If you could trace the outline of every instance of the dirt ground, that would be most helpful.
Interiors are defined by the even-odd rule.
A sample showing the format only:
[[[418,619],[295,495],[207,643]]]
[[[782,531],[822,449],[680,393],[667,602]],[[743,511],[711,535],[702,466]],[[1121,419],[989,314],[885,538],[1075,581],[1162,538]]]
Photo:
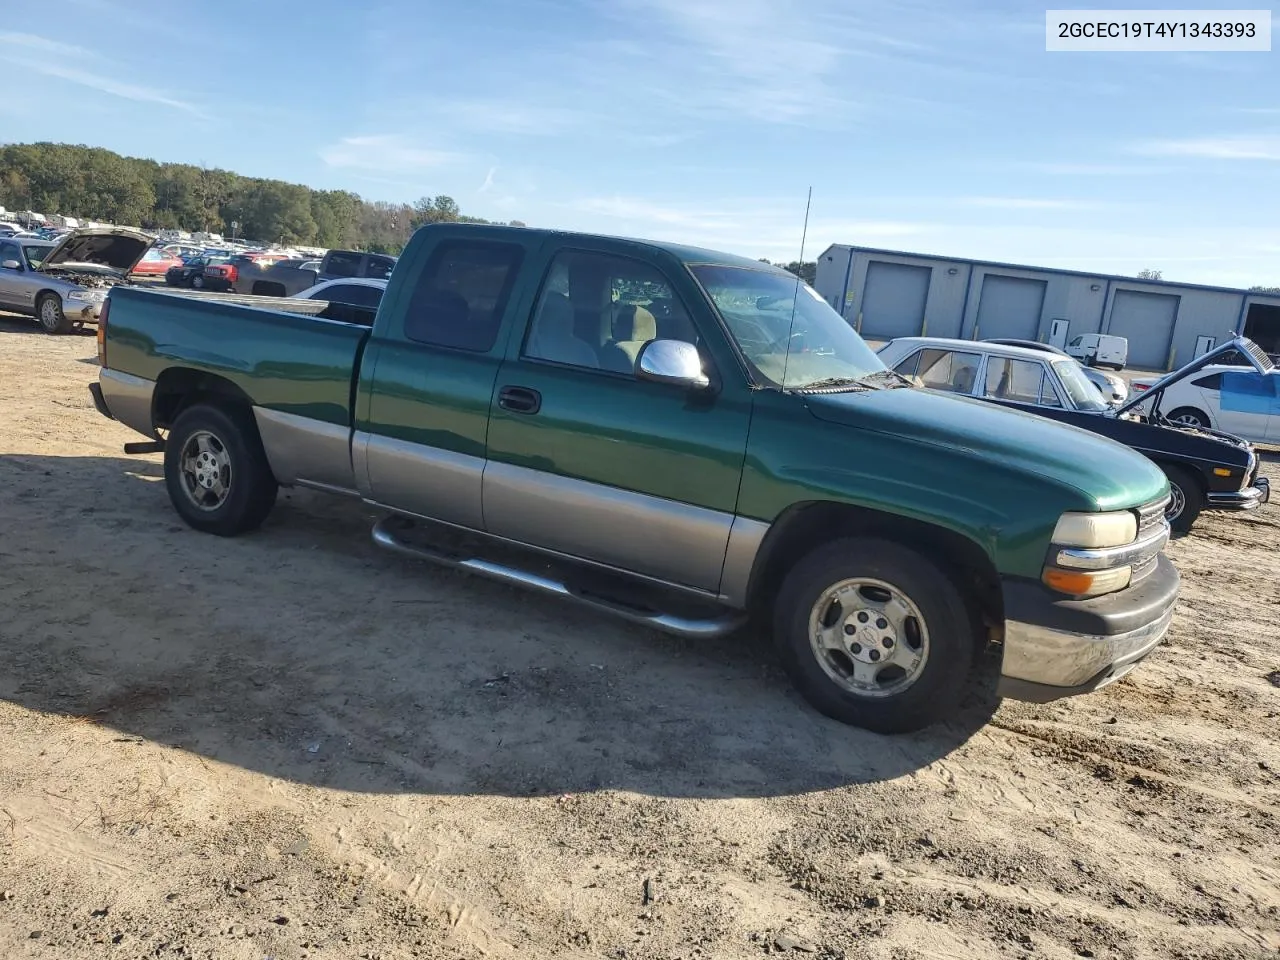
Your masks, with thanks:
[[[260,533],[231,541],[194,533],[179,522],[165,496],[157,456],[124,457],[120,445],[136,436],[96,414],[85,386],[96,376],[92,335],[47,337],[26,321],[0,321],[0,958],[334,958],[485,957],[734,958],[781,952],[829,958],[1255,958],[1280,953],[1280,503],[1248,516],[1205,516],[1194,534],[1170,547],[1186,586],[1167,644],[1131,677],[1097,694],[1043,707],[991,700],[989,668],[955,724],[915,736],[883,738],[822,719],[799,700],[757,640],[685,643],[542,598],[379,552],[370,542],[366,507],[289,491]]]

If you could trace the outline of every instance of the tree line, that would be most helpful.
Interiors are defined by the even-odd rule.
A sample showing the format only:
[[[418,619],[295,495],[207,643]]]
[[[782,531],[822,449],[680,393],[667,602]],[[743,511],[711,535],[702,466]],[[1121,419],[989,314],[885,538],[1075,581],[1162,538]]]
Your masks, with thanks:
[[[423,224],[437,222],[493,222],[462,214],[458,204],[449,196],[424,197],[412,204],[369,201],[348,190],[320,190],[278,180],[247,177],[222,169],[126,157],[102,148],[45,142],[0,146],[0,205],[12,210],[51,213],[154,230],[167,229],[232,234],[249,240],[399,253],[413,231]]]

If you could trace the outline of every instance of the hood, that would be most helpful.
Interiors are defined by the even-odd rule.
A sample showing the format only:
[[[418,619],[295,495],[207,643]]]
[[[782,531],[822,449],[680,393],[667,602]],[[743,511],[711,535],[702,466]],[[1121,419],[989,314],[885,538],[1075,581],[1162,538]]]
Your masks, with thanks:
[[[1168,387],[1212,364],[1231,353],[1236,353],[1246,358],[1247,362],[1260,374],[1272,373],[1276,368],[1269,355],[1250,339],[1242,335],[1235,337],[1178,369],[1156,380],[1145,390],[1135,391],[1130,400],[1115,409],[1115,414],[1122,414],[1144,403]],[[1147,382],[1145,378],[1137,382]]]
[[[1134,506],[1161,497],[1168,487],[1164,473],[1147,458],[1114,441],[1071,426],[976,399],[917,388],[899,388],[868,392],[807,395],[804,400],[813,416],[834,423],[960,451],[972,458],[998,463],[1013,470],[1033,474],[1081,492],[1103,510]]]
[[[43,262],[40,269],[86,265],[99,267],[123,277],[132,271],[150,247],[152,238],[146,234],[124,228],[80,228],[66,235]]]

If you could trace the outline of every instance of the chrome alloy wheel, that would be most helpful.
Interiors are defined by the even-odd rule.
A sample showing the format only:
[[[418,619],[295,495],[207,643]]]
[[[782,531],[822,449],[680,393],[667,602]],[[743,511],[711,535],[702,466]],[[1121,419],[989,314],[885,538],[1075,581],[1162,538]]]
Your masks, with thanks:
[[[849,692],[864,697],[882,698],[902,693],[919,678],[928,660],[929,650],[928,628],[919,607],[901,590],[887,582],[871,578],[854,578],[841,581],[824,591],[812,608],[809,619],[809,636],[813,655],[828,676]]]
[[[229,494],[232,480],[232,468],[230,455],[220,439],[209,431],[197,431],[188,438],[181,453],[180,466],[182,489],[193,505],[202,510],[211,511],[218,509],[226,500]]]

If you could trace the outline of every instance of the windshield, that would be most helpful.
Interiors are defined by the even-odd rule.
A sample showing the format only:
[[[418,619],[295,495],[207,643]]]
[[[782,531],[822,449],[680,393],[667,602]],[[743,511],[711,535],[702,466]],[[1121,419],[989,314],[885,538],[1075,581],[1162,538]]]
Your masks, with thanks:
[[[798,389],[826,381],[856,379],[887,370],[881,361],[849,324],[808,286],[792,278],[764,270],[718,265],[700,265],[689,268],[724,318],[726,326],[756,374],[764,382],[788,389]]]
[[[1107,405],[1100,390],[1088,379],[1079,363],[1073,360],[1054,360],[1053,364],[1062,384],[1075,408],[1088,411],[1102,411],[1107,409]]]
[[[36,267],[40,265],[53,247],[46,245],[33,245],[23,245],[23,250],[28,264],[32,267]]]

